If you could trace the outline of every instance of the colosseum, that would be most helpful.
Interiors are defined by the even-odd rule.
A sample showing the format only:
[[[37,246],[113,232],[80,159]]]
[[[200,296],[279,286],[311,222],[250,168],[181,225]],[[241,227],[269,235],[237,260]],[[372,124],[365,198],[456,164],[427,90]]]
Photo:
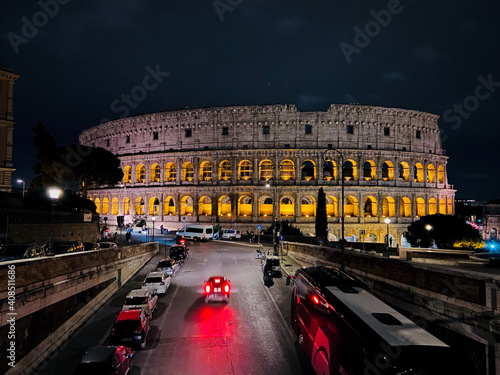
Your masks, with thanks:
[[[86,130],[80,136],[80,144],[105,148],[119,157],[124,174],[123,182],[112,187],[105,186],[89,189],[88,197],[94,201],[100,214],[108,218],[108,224],[116,224],[122,215],[126,224],[140,216],[172,230],[190,222],[211,223],[256,232],[257,225],[267,228],[276,216],[278,220],[286,220],[308,234],[314,235],[316,207],[319,187],[326,192],[330,240],[341,238],[341,222],[339,215],[344,214],[346,239],[351,241],[380,242],[388,241],[404,246],[402,234],[411,222],[427,214],[453,214],[455,191],[447,178],[447,156],[442,148],[436,115],[413,110],[357,105],[332,105],[325,111],[301,112],[293,105],[234,106],[171,111],[136,116],[103,123]],[[343,199],[343,209],[338,206]]]

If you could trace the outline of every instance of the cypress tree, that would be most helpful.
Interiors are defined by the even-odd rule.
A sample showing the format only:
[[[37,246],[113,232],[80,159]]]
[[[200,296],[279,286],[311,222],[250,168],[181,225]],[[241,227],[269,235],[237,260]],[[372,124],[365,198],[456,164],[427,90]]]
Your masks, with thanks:
[[[322,186],[319,190],[318,195],[316,213],[316,224],[315,222],[316,237],[323,239],[325,241],[327,241],[327,232],[328,226],[326,208],[326,196],[324,192]]]

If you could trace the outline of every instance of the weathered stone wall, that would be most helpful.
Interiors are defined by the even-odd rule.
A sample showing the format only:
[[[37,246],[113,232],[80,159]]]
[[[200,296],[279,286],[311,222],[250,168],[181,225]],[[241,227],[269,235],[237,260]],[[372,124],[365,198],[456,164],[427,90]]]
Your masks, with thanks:
[[[97,241],[100,237],[98,223],[88,222],[90,223],[58,223],[53,225],[54,235],[54,240],[72,241],[93,242]],[[50,239],[51,227],[49,224],[10,224],[9,227],[8,239],[9,243],[22,243],[33,242],[42,245]]]

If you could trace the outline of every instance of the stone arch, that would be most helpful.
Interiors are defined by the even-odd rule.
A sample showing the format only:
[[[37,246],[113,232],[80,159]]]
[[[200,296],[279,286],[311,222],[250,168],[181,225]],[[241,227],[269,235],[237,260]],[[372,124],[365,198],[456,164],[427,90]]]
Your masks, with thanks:
[[[124,183],[131,183],[132,181],[132,167],[129,165],[128,165],[124,167],[123,172],[124,176],[123,179]]]
[[[119,201],[117,197],[113,197],[112,199],[111,206],[111,214],[114,215],[118,215]]]
[[[439,213],[444,215],[445,213],[446,215],[446,204],[445,199],[441,198],[439,201]]]
[[[444,167],[441,165],[439,165],[438,168],[438,182],[440,183],[444,183]]]
[[[359,217],[358,206],[358,201],[356,197],[352,196],[348,196],[347,195],[346,200],[344,207],[344,216],[347,217]]]
[[[231,200],[229,196],[227,195],[222,195],[218,200],[218,215],[221,216],[231,216],[232,208]]]
[[[376,165],[374,161],[372,160],[368,160],[364,162],[363,167],[363,177],[365,181],[371,180],[375,180],[376,178]]]
[[[219,180],[222,181],[230,181],[232,178],[232,164],[227,160],[223,160],[223,161],[219,163]]]
[[[200,181],[210,181],[212,180],[213,170],[213,166],[212,162],[208,161],[205,161],[200,164],[200,168],[199,175]]]
[[[157,197],[153,197],[149,199],[148,210],[149,215],[154,216],[158,216],[160,212],[159,209],[159,201]]]
[[[343,166],[344,170],[344,179],[347,181],[357,181],[357,164],[353,159],[349,159],[347,160],[346,160]]]
[[[239,198],[238,203],[238,216],[252,216],[253,210],[253,199],[248,195],[243,195]]]
[[[333,180],[337,180],[337,163],[332,160],[328,160],[324,162],[323,167],[323,180],[328,180],[326,181]]]
[[[306,181],[316,180],[317,179],[316,172],[316,165],[313,161],[308,159],[308,160],[303,161],[302,165],[301,166],[301,180]]]
[[[253,168],[252,163],[248,160],[243,160],[239,163],[238,170],[238,179],[241,180],[251,180],[252,178],[253,172]]]
[[[107,214],[109,213],[109,201],[107,197],[105,197],[104,199],[103,197],[102,208],[102,214],[106,215]]]
[[[416,200],[416,215],[419,217],[421,217],[425,216],[425,202],[423,198],[419,197]]]
[[[414,182],[418,182],[420,183],[424,182],[424,169],[422,164],[418,162],[414,166]]]
[[[168,182],[175,182],[176,180],[177,175],[176,170],[176,164],[171,162],[166,164],[165,173],[165,181]]]
[[[212,214],[212,201],[210,197],[206,196],[202,196],[199,201],[198,206],[198,211],[200,216],[211,216]]]
[[[263,216],[265,217],[269,216],[273,217],[274,208],[274,204],[273,199],[269,196],[264,196],[260,197],[259,202],[259,216]]]
[[[150,171],[150,182],[160,182],[161,176],[161,168],[159,164],[156,163],[152,165]]]
[[[173,216],[176,214],[175,201],[173,197],[171,196],[169,196],[165,198],[164,203],[164,215]]]
[[[295,178],[295,165],[292,160],[286,159],[280,163],[280,179],[285,181],[290,180],[294,180]]]
[[[146,169],[144,165],[145,164],[139,164],[136,168],[136,182],[139,183],[145,183],[146,181]]]
[[[385,197],[383,201],[382,216],[385,217],[395,217],[396,215],[396,209],[395,200],[391,197]]]
[[[181,197],[180,206],[180,212],[181,216],[192,216],[194,212],[194,202],[192,197],[188,195]]]
[[[393,181],[394,179],[394,167],[392,162],[386,160],[382,165],[382,180],[387,181]]]
[[[400,216],[403,217],[411,217],[412,213],[411,206],[411,202],[409,198],[407,197],[402,197],[400,203]]]
[[[364,205],[364,216],[367,217],[376,217],[377,215],[377,203],[376,198],[372,196],[369,196],[365,198]]]
[[[101,207],[100,200],[99,198],[95,198],[95,201],[94,202],[96,206],[96,213],[101,213]]]
[[[134,210],[136,215],[143,215],[144,213],[144,202],[143,198],[139,196],[140,197],[136,197],[134,204]]]
[[[429,215],[433,215],[437,214],[437,203],[435,198],[430,198],[429,201],[428,205],[429,203],[428,211]]]
[[[336,197],[330,196],[326,196],[326,205],[327,217],[338,217],[338,202]]]
[[[436,170],[433,164],[428,164],[427,169],[427,182],[432,183],[434,183],[436,179]]]
[[[194,167],[193,163],[189,162],[185,162],[182,167],[182,181],[191,182],[194,180]]]
[[[260,161],[259,168],[259,179],[262,181],[267,181],[273,177],[274,175],[274,165],[271,160],[267,159]]]
[[[453,215],[453,206],[452,199],[450,198],[448,198],[447,207],[448,205],[447,210],[447,214],[449,215]]]
[[[363,236],[363,241],[366,243],[376,243],[377,241],[377,236],[374,234],[372,233],[368,233]]]
[[[310,196],[303,196],[301,199],[301,216],[306,217],[315,217],[316,215],[316,201],[314,197]]]
[[[124,197],[122,201],[122,206],[123,214],[125,215],[129,215],[130,213],[130,209],[131,205],[130,200],[128,197]]]
[[[401,161],[399,165],[399,176],[398,178],[399,180],[408,182],[409,180],[410,169],[408,163],[404,161]]]

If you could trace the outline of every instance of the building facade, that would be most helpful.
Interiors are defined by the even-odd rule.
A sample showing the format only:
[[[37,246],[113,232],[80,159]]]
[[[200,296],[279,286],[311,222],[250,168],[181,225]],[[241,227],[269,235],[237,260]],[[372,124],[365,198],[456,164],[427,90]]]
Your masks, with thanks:
[[[483,222],[484,222],[482,234],[485,240],[495,241],[499,241],[500,225],[500,199],[495,199],[497,200],[492,200],[483,205]]]
[[[19,76],[11,72],[9,68],[0,63],[0,191],[11,192],[11,183],[12,173],[14,172],[12,156],[14,123],[13,112],[13,89],[15,80],[19,78]]]
[[[434,213],[453,214],[455,190],[448,182],[446,168],[448,158],[442,148],[436,115],[411,110],[355,105],[333,105],[325,112],[299,112],[294,105],[263,105],[192,109],[150,114],[115,120],[92,127],[80,135],[80,144],[108,149],[120,158],[125,177],[120,185],[95,187],[88,190],[88,197],[94,201],[99,212],[113,224],[119,216],[125,216],[125,224],[140,215],[155,217],[156,223],[170,229],[178,229],[184,222],[220,223],[224,226],[255,232],[259,223],[265,228],[271,224],[275,215],[278,220],[287,220],[304,232],[314,235],[317,196],[320,186],[326,192],[330,239],[341,238],[340,214],[342,200],[345,220],[345,236],[349,241],[382,242],[389,237],[392,244],[399,244],[403,233],[411,222],[421,216]]]

